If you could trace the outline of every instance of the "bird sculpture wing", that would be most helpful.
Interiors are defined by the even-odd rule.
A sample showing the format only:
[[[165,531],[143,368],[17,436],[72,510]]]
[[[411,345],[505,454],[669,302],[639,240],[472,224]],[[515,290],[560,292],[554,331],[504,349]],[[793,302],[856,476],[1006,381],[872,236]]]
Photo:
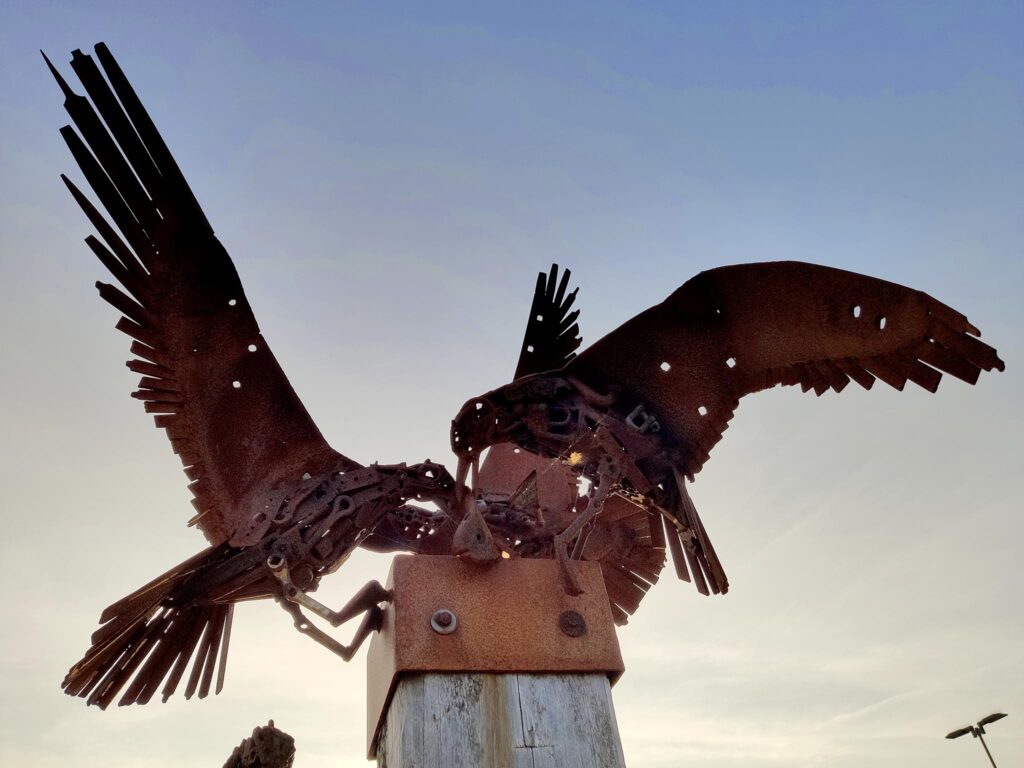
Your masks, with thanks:
[[[660,520],[625,498],[614,496],[607,500],[601,519],[601,528],[592,535],[583,553],[583,558],[599,561],[616,624],[625,624],[651,586],[657,581],[665,560],[665,540]],[[559,265],[553,264],[547,274],[539,272],[514,379],[561,368],[574,359],[582,341],[577,322],[579,310],[571,310],[579,288],[566,293],[572,272],[566,268],[559,277]],[[486,493],[510,494],[515,505],[528,479],[531,497],[551,514],[562,515],[567,526],[578,498],[578,477],[564,462],[521,450],[510,444],[498,444],[490,448],[480,469],[479,488]]]
[[[549,274],[539,273],[527,325],[514,379],[533,374],[561,368],[574,358],[581,341],[579,327],[575,322],[579,315],[579,309],[570,311],[578,292],[578,287],[566,294],[571,274],[569,269],[563,270],[560,281],[558,264],[552,264]]]
[[[848,271],[797,262],[779,262],[729,266],[706,271],[689,280],[663,302],[639,314],[589,347],[566,366],[565,373],[600,391],[617,390],[624,409],[640,406],[655,419],[668,444],[678,449],[677,470],[692,481],[723,434],[742,396],[779,385],[798,385],[819,395],[830,389],[841,392],[851,380],[870,389],[876,378],[901,391],[908,380],[934,393],[944,371],[973,385],[982,370],[1004,369],[994,349],[976,339],[981,333],[960,313],[920,291]]]
[[[237,546],[254,543],[262,534],[261,525],[252,523],[253,501],[265,507],[272,499],[274,487],[283,480],[297,481],[302,474],[359,466],[330,448],[296,395],[260,331],[232,261],[218,239],[161,136],[110,51],[101,43],[95,48],[103,73],[91,57],[75,50],[71,64],[90,98],[74,93],[53,65],[46,59],[66,98],[65,105],[77,130],[67,125],[60,131],[112,225],[66,175],[62,179],[99,234],[85,241],[122,287],[97,282],[100,295],[123,314],[116,327],[132,338],[129,368],[142,376],[134,396],[165,430],[190,479],[197,524],[212,544],[228,541]]]
[[[562,270],[560,278],[558,265],[553,263],[548,273],[539,272],[514,379],[563,367],[573,358],[582,341],[576,321],[580,310],[571,310],[578,292],[578,287],[567,293],[571,273],[569,269]],[[577,478],[562,462],[522,451],[509,443],[491,446],[480,469],[480,489],[486,492],[512,494],[531,473],[536,472],[536,493],[540,503],[550,509],[570,510],[577,496]]]

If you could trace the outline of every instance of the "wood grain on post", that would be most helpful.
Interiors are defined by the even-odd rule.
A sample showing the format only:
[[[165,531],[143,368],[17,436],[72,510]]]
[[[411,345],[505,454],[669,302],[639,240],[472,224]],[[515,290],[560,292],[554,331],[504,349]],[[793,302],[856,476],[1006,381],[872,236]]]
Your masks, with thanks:
[[[608,677],[602,674],[549,674],[429,673],[403,676],[395,691],[380,736],[376,759],[379,768],[411,768],[415,766],[439,766],[467,768],[551,768],[624,768],[625,764],[613,708]]]
[[[387,613],[382,631],[373,639],[368,656],[368,754],[383,768],[417,768],[457,766],[465,768],[543,768],[556,766],[622,768],[624,761],[609,687],[624,671],[600,568],[596,563],[579,563],[583,595],[569,597],[562,590],[554,561],[513,559],[484,570],[448,557],[403,556],[396,558],[388,583],[396,595]],[[454,620],[439,629],[430,624],[439,611],[449,611]]]

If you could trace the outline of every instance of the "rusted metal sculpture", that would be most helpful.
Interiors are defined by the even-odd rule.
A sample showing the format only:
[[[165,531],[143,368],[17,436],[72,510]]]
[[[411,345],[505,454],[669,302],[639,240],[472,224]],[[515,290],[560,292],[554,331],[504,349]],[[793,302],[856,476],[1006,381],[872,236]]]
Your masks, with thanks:
[[[234,268],[158,132],[106,45],[95,48],[107,79],[90,56],[74,51],[71,64],[93,102],[75,93],[47,58],[47,63],[64,94],[66,108],[81,135],[68,125],[60,132],[114,226],[110,224],[66,176],[64,182],[103,240],[89,235],[87,244],[124,289],[98,282],[99,294],[123,314],[116,327],[132,338],[130,369],[142,375],[136,396],[166,432],[185,469],[197,514],[192,519],[212,545],[106,609],[86,655],[67,673],[64,690],[105,708],[127,686],[119,704],[146,703],[162,685],[164,700],[174,692],[194,653],[185,696],[207,696],[218,666],[216,691],[222,688],[234,602],[261,597],[276,598],[293,617],[297,628],[347,658],[378,622],[386,591],[374,581],[336,613],[304,594],[315,589],[321,576],[336,569],[359,544],[373,537],[374,547],[416,550],[419,540],[441,523],[452,493],[452,479],[442,466],[432,463],[365,467],[330,448],[302,405],[260,332]],[[351,647],[345,647],[314,627],[301,612],[302,605],[336,625],[365,612]],[[440,513],[405,503],[434,502]]]
[[[153,123],[106,46],[95,47],[103,73],[91,57],[75,50],[71,64],[91,99],[75,94],[48,60],[75,126],[60,131],[113,226],[69,179],[62,179],[99,234],[85,241],[122,287],[98,283],[101,296],[123,314],[116,327],[132,338],[130,369],[142,375],[136,396],[166,432],[190,479],[197,524],[211,546],[105,610],[89,651],[67,674],[63,689],[105,708],[124,689],[120,704],[145,703],[161,688],[166,700],[192,663],[185,696],[221,690],[234,602],[273,597],[291,614],[298,629],[347,659],[378,623],[389,592],[373,581],[337,613],[309,597],[321,577],[339,567],[355,547],[463,556],[484,564],[502,556],[555,557],[567,592],[581,591],[573,560],[600,562],[616,622],[623,624],[658,577],[669,549],[678,575],[705,593],[727,591],[729,582],[686,490],[729,422],[741,396],[780,384],[799,384],[805,389],[841,391],[851,379],[869,389],[876,377],[901,390],[908,379],[934,392],[943,371],[974,384],[981,370],[1002,369],[1003,363],[964,316],[922,293],[862,275],[800,263],[739,265],[704,272],[576,357],[580,342],[568,272],[540,275],[514,382],[467,402],[452,424],[451,441],[460,463],[455,480],[438,464],[363,466],[329,447],[299,400],[259,331],[236,272]],[[346,647],[310,624],[303,606],[335,625],[365,613],[352,644]]]
[[[877,378],[901,391],[908,380],[934,393],[944,371],[973,385],[982,371],[1005,368],[994,349],[976,339],[981,333],[961,314],[921,292],[867,276],[811,264],[780,262],[722,267],[698,274],[662,302],[628,321],[557,370],[529,375],[467,402],[452,423],[451,442],[459,460],[456,489],[471,470],[476,488],[478,456],[488,447],[506,443],[562,464],[594,484],[587,507],[551,538],[566,591],[574,595],[580,588],[572,562],[586,551],[589,536],[618,495],[643,507],[661,524],[680,579],[693,582],[702,594],[727,592],[729,581],[686,489],[729,424],[742,396],[780,385],[798,385],[819,395],[830,389],[841,392],[851,380],[869,389]],[[500,556],[498,545],[485,546],[486,506],[470,506],[454,537],[469,557],[485,563]],[[638,585],[628,602],[638,604],[644,589]],[[644,573],[632,571],[638,582]]]

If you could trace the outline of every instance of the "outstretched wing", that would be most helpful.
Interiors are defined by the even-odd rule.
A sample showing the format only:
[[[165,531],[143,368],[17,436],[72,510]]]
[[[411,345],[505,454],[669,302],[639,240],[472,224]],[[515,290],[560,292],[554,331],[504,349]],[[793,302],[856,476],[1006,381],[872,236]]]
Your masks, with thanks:
[[[578,287],[566,294],[571,272],[568,268],[562,272],[561,280],[558,279],[558,265],[553,263],[548,274],[539,273],[514,380],[527,375],[559,369],[575,357],[575,352],[581,343],[578,326],[575,322],[580,310],[570,311],[578,292]]]
[[[116,327],[132,338],[130,369],[142,375],[136,396],[166,432],[188,475],[199,526],[212,544],[220,543],[251,522],[252,513],[242,501],[292,475],[357,465],[330,449],[301,403],[262,336],[229,255],[221,245],[157,129],[105,44],[95,46],[103,73],[90,56],[74,50],[71,64],[91,99],[75,94],[47,58],[47,62],[65,95],[65,106],[79,132],[66,125],[60,132],[112,223],[113,227],[68,178],[61,177],[103,240],[88,236],[86,243],[124,289],[97,282],[100,295],[123,314]]]
[[[619,388],[624,407],[641,406],[680,451],[679,470],[692,479],[721,437],[742,396],[781,384],[798,385],[819,395],[830,389],[841,391],[852,380],[869,389],[877,378],[901,391],[908,380],[934,392],[944,371],[973,385],[981,370],[1004,369],[996,351],[975,338],[981,334],[963,315],[920,291],[847,271],[797,262],[779,262],[729,266],[706,271],[691,279],[661,303],[641,313],[588,348],[567,366],[565,372],[600,390]]]

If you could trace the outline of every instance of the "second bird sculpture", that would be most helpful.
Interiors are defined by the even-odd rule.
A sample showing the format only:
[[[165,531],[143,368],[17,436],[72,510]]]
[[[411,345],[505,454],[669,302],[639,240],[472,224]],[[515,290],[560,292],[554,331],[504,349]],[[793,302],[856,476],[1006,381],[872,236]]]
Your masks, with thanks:
[[[233,265],[141,102],[105,45],[95,47],[103,73],[90,56],[75,50],[71,64],[93,102],[75,93],[47,58],[48,65],[65,95],[65,106],[79,132],[67,125],[60,131],[113,226],[66,176],[64,182],[101,237],[89,236],[86,242],[122,287],[98,282],[100,295],[123,314],[116,327],[132,339],[130,369],[142,376],[135,396],[166,432],[188,475],[196,513],[189,524],[198,526],[212,545],[106,609],[86,655],[70,669],[63,683],[65,691],[105,708],[126,687],[119,704],[146,703],[161,686],[164,700],[174,692],[191,660],[186,696],[207,696],[216,674],[216,691],[222,687],[234,604],[242,600],[275,597],[292,616],[297,628],[347,658],[380,620],[380,604],[390,596],[374,581],[337,613],[308,597],[323,575],[339,567],[356,547],[372,538],[377,547],[413,549],[441,524],[453,488],[452,477],[438,464],[363,466],[329,447],[292,388],[260,332]],[[367,614],[351,646],[345,647],[313,626],[300,611],[303,605],[335,625],[363,613]]]
[[[851,380],[869,390],[877,378],[900,391],[910,381],[934,393],[944,371],[973,385],[982,371],[1005,368],[994,349],[976,339],[981,333],[959,312],[917,290],[848,271],[794,261],[724,266],[698,274],[660,303],[629,320],[577,356],[575,325],[568,335],[560,311],[536,314],[536,324],[550,322],[547,347],[529,343],[524,349],[558,365],[557,369],[527,375],[467,402],[453,421],[450,442],[459,459],[456,488],[471,470],[475,488],[479,458],[489,448],[511,445],[555,462],[592,482],[588,503],[561,528],[550,533],[566,591],[573,595],[581,590],[572,562],[585,554],[589,534],[623,498],[647,509],[659,540],[661,524],[679,578],[694,582],[700,593],[725,593],[729,586],[725,571],[687,489],[724,433],[742,397],[778,385],[800,385],[805,392],[842,391]],[[651,580],[642,568],[631,569],[633,588],[624,582],[616,614],[620,621],[637,606]],[[456,542],[487,541],[487,520],[478,507],[469,508],[455,535]],[[466,547],[468,554],[481,562],[498,557],[497,546]]]

